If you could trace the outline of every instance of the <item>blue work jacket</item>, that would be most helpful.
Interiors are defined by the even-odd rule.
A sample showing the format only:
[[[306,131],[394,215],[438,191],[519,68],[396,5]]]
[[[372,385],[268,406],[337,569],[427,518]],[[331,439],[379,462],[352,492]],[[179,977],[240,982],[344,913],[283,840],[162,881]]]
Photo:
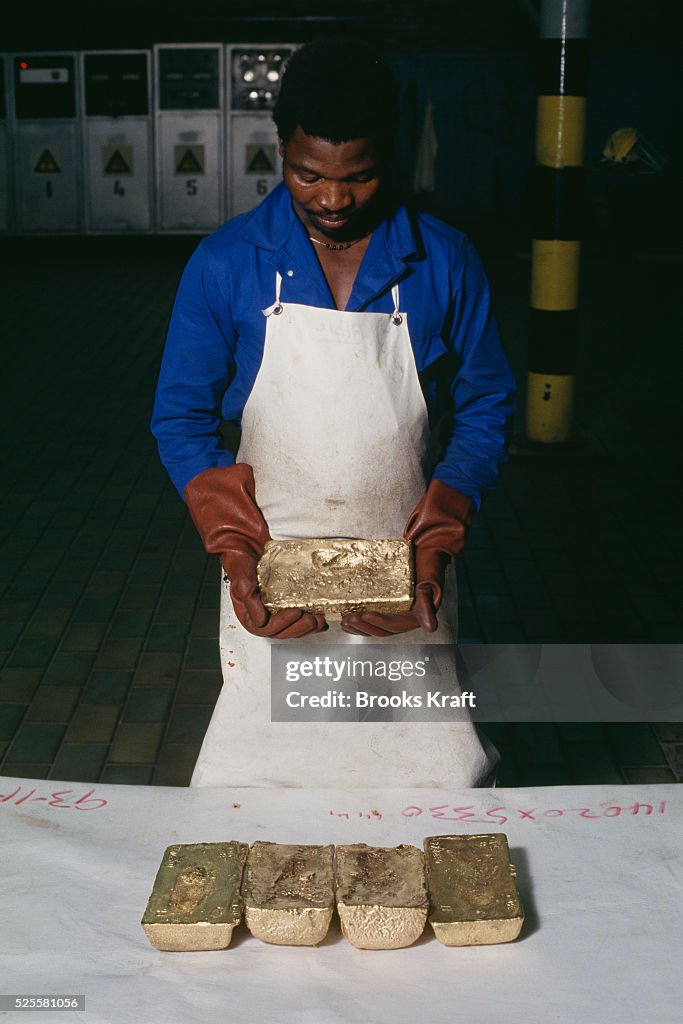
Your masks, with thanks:
[[[201,242],[186,266],[175,301],[155,399],[152,424],[162,461],[180,494],[195,475],[210,467],[233,465],[236,456],[224,447],[220,430],[221,419],[238,425],[262,360],[266,326],[263,310],[274,303],[276,270],[282,275],[281,301],[333,309],[335,303],[305,229],[294,212],[288,190],[281,183],[256,209],[233,219]],[[411,212],[398,203],[373,233],[359,269],[347,307],[348,311],[393,312],[391,287],[398,282],[401,311],[407,313],[408,329],[433,434],[433,476],[465,494],[479,507],[482,497],[495,486],[513,411],[514,382],[491,309],[489,287],[478,256],[466,236],[428,214]]]

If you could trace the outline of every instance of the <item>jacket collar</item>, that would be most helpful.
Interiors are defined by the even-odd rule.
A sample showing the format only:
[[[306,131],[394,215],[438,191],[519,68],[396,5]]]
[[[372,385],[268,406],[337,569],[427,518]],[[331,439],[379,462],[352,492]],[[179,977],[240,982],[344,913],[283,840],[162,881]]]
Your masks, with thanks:
[[[289,194],[284,183],[280,183],[248,216],[242,229],[241,236],[244,240],[260,248],[273,252],[278,252],[286,246],[297,219],[292,207]]]
[[[274,261],[282,274],[293,264],[305,276],[327,304],[331,301],[329,290],[304,228],[294,212],[289,193],[284,183],[280,183],[248,217],[240,235],[245,241],[274,254]],[[351,310],[360,310],[405,274],[407,262],[421,257],[421,245],[406,207],[395,198],[390,213],[383,219],[375,230],[358,275],[347,308]]]

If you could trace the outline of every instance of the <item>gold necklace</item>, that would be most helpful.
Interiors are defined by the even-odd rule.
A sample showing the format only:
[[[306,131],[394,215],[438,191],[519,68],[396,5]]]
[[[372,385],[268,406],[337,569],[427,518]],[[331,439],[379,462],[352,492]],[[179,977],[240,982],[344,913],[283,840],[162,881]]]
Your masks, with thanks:
[[[322,246],[331,251],[337,251],[346,250],[368,237],[372,232],[368,232],[359,238],[348,242],[338,243],[325,242],[317,239],[309,235],[309,239],[316,244]]]

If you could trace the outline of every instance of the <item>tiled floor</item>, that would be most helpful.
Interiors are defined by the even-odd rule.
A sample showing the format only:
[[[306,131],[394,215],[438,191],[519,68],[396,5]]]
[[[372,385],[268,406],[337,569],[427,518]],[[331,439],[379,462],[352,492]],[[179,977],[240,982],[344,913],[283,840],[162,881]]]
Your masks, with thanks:
[[[175,492],[160,468],[147,426],[166,322],[180,270],[193,244],[190,239],[15,239],[1,334],[6,385],[0,525],[0,771],[7,776],[186,786],[220,686],[217,641],[218,567],[204,554]],[[587,276],[579,420],[600,443],[600,456],[561,460],[516,456],[476,522],[459,568],[461,637],[485,642],[683,642],[681,504],[672,471],[679,442],[668,428],[680,353],[672,344],[676,265],[645,265],[632,255],[619,263],[595,255]],[[516,724],[485,727],[504,755],[499,780],[504,785],[616,782],[665,782],[683,779],[683,725]],[[488,259],[507,347],[523,390],[528,262],[510,255]],[[654,366],[638,359],[645,326],[659,347]],[[615,299],[626,294],[631,303],[615,317]]]

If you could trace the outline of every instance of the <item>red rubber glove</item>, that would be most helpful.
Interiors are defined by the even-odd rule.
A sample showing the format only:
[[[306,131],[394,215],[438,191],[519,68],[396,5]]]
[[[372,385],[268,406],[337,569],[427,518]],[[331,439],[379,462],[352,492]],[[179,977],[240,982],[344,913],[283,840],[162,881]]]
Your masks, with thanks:
[[[344,617],[341,624],[345,632],[360,635],[385,637],[420,628],[433,633],[438,627],[436,614],[442,602],[445,571],[448,564],[464,545],[466,532],[474,510],[474,503],[459,491],[437,480],[432,480],[426,492],[409,517],[404,533],[405,539],[413,541],[415,551],[415,597],[413,605],[407,612],[389,615],[369,611],[353,613]]]
[[[211,468],[200,473],[187,484],[183,494],[191,516],[208,553],[218,553],[230,585],[230,592],[234,610],[241,624],[254,635],[279,639],[297,638],[326,628],[325,617],[298,609],[286,609],[270,614],[263,604],[259,593],[256,568],[270,537],[266,523],[256,503],[253,468],[245,463],[231,466]]]

